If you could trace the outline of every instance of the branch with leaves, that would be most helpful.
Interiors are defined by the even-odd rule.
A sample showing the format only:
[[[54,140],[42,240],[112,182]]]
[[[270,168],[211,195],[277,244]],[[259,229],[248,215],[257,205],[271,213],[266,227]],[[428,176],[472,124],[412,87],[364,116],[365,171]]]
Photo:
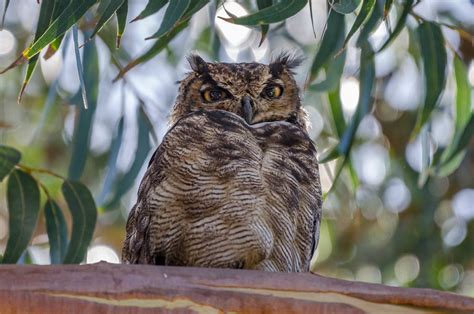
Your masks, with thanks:
[[[62,263],[67,264],[79,263],[83,261],[94,232],[97,216],[97,211],[95,202],[88,188],[80,182],[67,179],[49,170],[33,168],[20,164],[21,153],[11,147],[0,145],[0,183],[6,178],[7,190],[7,203],[9,214],[9,236],[6,248],[1,262],[5,264],[17,263],[26,249],[34,233],[41,207],[40,186],[46,196],[44,204],[44,214],[50,246],[50,253],[51,263],[56,264]],[[51,195],[47,188],[39,179],[33,175],[36,174],[46,174],[62,181],[62,192],[71,214],[73,225],[71,236],[68,242],[68,234],[66,222],[61,208]]]

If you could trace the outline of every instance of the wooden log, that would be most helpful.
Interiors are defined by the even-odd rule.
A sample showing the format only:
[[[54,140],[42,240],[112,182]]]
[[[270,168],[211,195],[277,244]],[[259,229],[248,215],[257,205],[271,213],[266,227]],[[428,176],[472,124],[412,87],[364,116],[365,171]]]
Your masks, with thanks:
[[[273,273],[245,270],[216,269],[154,266],[148,265],[126,265],[99,263],[90,265],[27,266],[11,265],[0,266],[0,313],[121,313],[176,312],[219,313],[223,312],[272,313],[418,313],[438,311],[474,313],[474,299],[450,293],[427,289],[401,288],[328,278],[309,273],[303,274]]]

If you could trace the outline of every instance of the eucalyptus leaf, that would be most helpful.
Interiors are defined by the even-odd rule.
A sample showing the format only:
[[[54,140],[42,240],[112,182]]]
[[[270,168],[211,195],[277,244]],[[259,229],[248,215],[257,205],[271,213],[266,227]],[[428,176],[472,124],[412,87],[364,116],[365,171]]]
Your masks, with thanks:
[[[143,19],[151,15],[156,13],[168,3],[168,0],[149,0],[145,8],[138,16],[134,18],[131,22],[134,22],[138,20]]]
[[[78,110],[79,117],[76,121],[73,137],[72,150],[72,154],[68,174],[68,178],[72,180],[78,180],[81,176],[85,166],[92,127],[92,122],[97,105],[99,77],[98,69],[99,67],[96,46],[93,40],[84,47],[83,58],[84,87],[87,91],[87,96],[88,110],[81,106]]]
[[[386,41],[377,52],[378,53],[382,51],[388,47],[399,34],[403,29],[405,27],[405,23],[410,12],[412,8],[414,0],[405,0],[402,11],[395,27],[393,31],[389,36],[389,37]]]
[[[4,24],[7,11],[9,6],[10,0],[5,0],[3,11],[3,12],[0,25],[0,29],[1,31],[4,27]]]
[[[21,157],[21,153],[15,149],[11,147],[3,145],[0,145],[0,182],[12,171],[16,164],[20,161]]]
[[[73,36],[74,49],[75,53],[76,65],[79,78],[81,93],[83,101],[84,109],[88,109],[88,104],[87,93],[85,85],[84,75],[83,71],[83,67],[79,50],[78,33],[78,31],[77,26],[73,26],[72,32]]]
[[[393,0],[385,0],[384,9],[384,18],[387,18],[388,15],[393,3]]]
[[[272,5],[260,10],[255,13],[240,17],[220,18],[224,20],[235,24],[244,25],[261,25],[275,23],[283,21],[288,18],[294,15],[303,9],[307,5],[308,0],[289,0],[287,1],[280,1],[272,4]]]
[[[100,16],[95,28],[90,37],[90,38],[94,37],[97,32],[101,30],[101,29],[110,19],[115,13],[122,5],[125,2],[127,2],[127,0],[109,0],[108,4],[103,8],[103,12],[100,12]],[[103,3],[105,2],[101,2],[101,4]]]
[[[330,61],[325,67],[326,72],[326,76],[324,80],[320,82],[310,85],[308,89],[310,91],[320,92],[327,91],[332,91],[338,88],[343,71],[345,63],[346,57],[346,52],[342,51],[335,59]]]
[[[348,14],[354,12],[360,4],[362,0],[328,0],[328,2],[332,9],[341,14]]]
[[[446,76],[447,56],[444,44],[444,39],[439,25],[431,22],[423,22],[417,29],[417,33],[420,46],[423,65],[423,71],[425,86],[425,98],[422,106],[419,111],[416,125],[414,130],[413,135],[417,133],[421,128],[423,124],[427,121],[436,105],[444,88],[446,80]]]
[[[376,5],[376,0],[363,0],[363,3],[360,11],[346,38],[344,42],[344,46],[346,46],[351,37],[352,37],[359,28],[367,22],[371,15]]]
[[[150,127],[146,121],[147,117],[142,108],[140,108],[137,114],[138,135],[137,142],[137,147],[134,155],[135,158],[129,170],[117,180],[114,191],[114,195],[105,207],[110,209],[116,206],[121,197],[132,187],[140,171],[143,166],[151,148],[150,141],[150,135],[151,131]]]
[[[172,30],[177,24],[190,6],[192,1],[190,0],[170,0],[169,6],[166,11],[162,22],[157,32],[151,36],[146,39],[158,38],[166,34]]]
[[[109,157],[107,164],[107,171],[101,193],[98,198],[98,202],[99,206],[103,205],[105,202],[112,189],[113,184],[117,175],[117,170],[116,165],[118,156],[122,142],[123,137],[124,123],[124,117],[122,116],[118,124],[116,133],[112,141],[110,150]]]
[[[2,263],[5,264],[15,264],[26,249],[29,243],[35,229],[40,205],[40,195],[38,185],[34,178],[29,174],[21,170],[14,169],[9,176],[7,186],[7,203],[9,215],[9,235]]]
[[[41,49],[45,47],[52,42],[58,37],[62,35],[78,21],[85,14],[87,10],[95,4],[97,0],[83,0],[78,2],[72,1],[64,10],[50,25],[43,35],[32,43],[32,45],[23,52],[23,56],[28,59],[40,52]]]
[[[456,116],[455,123],[456,129],[461,129],[465,126],[469,119],[472,114],[471,97],[471,87],[468,79],[468,75],[466,67],[461,59],[455,54],[453,62],[455,78],[456,80]]]
[[[118,9],[116,12],[117,20],[117,29],[116,44],[116,48],[119,48],[121,44],[121,39],[125,30],[128,11],[128,0],[127,0],[123,2],[123,3]]]
[[[375,6],[373,10],[365,24],[361,27],[359,35],[357,41],[357,47],[361,47],[361,45],[367,41],[369,36],[377,29],[382,22],[383,10],[383,5],[380,1],[376,1]]]
[[[272,0],[257,0],[257,6],[259,10],[261,10],[271,6],[273,2]],[[260,38],[259,46],[261,46],[261,45],[265,39],[267,34],[269,30],[269,26],[268,24],[265,24],[261,25],[261,40]]]
[[[58,37],[52,42],[49,44],[46,52],[44,55],[44,59],[48,59],[56,53],[60,46],[64,37],[64,34]],[[52,17],[52,21],[56,20],[59,16],[69,4],[72,0],[55,0],[55,4]]]
[[[349,124],[346,128],[340,140],[339,144],[322,158],[321,163],[327,162],[340,156],[348,157],[358,127],[363,118],[371,111],[373,102],[372,93],[375,83],[375,67],[372,48],[368,42],[362,47],[360,61],[361,65],[359,78],[360,84],[359,98],[356,110]]]
[[[63,261],[65,256],[68,243],[68,239],[67,226],[64,216],[60,207],[54,200],[48,199],[44,207],[44,212],[46,223],[46,227],[49,241],[50,249],[50,258],[52,264],[59,264]]]
[[[150,60],[158,54],[165,48],[166,48],[170,41],[178,34],[188,26],[188,21],[184,21],[186,22],[181,23],[167,34],[159,38],[147,51],[137,58],[133,60],[124,67],[117,76],[114,80],[115,81],[122,77],[129,71],[136,66],[140,64]]]
[[[56,0],[43,0],[41,4],[40,12],[37,24],[34,40],[35,42],[43,34],[48,27],[51,21],[52,16]],[[23,94],[33,74],[37,64],[38,58],[38,54],[29,60],[25,76],[18,98],[18,102],[20,103]]]
[[[87,252],[87,248],[91,242],[95,227],[97,218],[97,209],[93,198],[87,187],[81,183],[76,181],[65,180],[62,185],[62,192],[68,205],[72,218],[72,231],[71,236],[63,263],[66,264],[78,264],[82,262]]]
[[[310,84],[316,77],[318,72],[324,65],[327,62],[341,49],[343,44],[345,32],[345,20],[343,15],[331,9],[328,19],[327,24],[327,29],[321,41],[320,46],[313,61],[310,71],[309,80]]]

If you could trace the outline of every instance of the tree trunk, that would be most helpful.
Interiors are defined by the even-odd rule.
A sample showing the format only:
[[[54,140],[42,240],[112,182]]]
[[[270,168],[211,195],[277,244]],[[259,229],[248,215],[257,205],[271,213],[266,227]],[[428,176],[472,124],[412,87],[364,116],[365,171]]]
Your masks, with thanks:
[[[26,266],[11,265],[0,266],[0,313],[86,313],[188,312],[211,313],[229,312],[322,313],[386,313],[391,312],[414,313],[440,311],[459,312],[474,312],[474,299],[454,294],[427,289],[400,288],[334,279],[308,273],[302,274],[273,273],[245,270],[214,269],[139,265],[124,265],[101,263],[92,265]]]

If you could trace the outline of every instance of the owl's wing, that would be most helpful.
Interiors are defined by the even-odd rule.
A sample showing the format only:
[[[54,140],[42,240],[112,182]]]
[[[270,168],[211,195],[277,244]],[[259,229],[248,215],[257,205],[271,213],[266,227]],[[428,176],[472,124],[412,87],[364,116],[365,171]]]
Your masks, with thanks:
[[[286,271],[309,271],[310,261],[318,244],[321,213],[321,190],[317,155],[315,147],[308,135],[301,127],[287,122],[272,122],[251,126],[262,150],[262,176],[266,191],[267,211],[273,213],[268,219],[274,234],[274,243],[272,255],[264,263],[263,269]]]
[[[148,241],[149,235],[151,215],[150,211],[148,209],[148,204],[146,199],[146,195],[151,187],[153,177],[160,177],[161,169],[152,167],[155,159],[161,155],[160,148],[158,148],[152,156],[147,170],[140,185],[137,202],[133,207],[128,217],[126,227],[126,237],[124,241],[122,252],[122,262],[129,264],[155,264],[154,257],[151,253]]]

